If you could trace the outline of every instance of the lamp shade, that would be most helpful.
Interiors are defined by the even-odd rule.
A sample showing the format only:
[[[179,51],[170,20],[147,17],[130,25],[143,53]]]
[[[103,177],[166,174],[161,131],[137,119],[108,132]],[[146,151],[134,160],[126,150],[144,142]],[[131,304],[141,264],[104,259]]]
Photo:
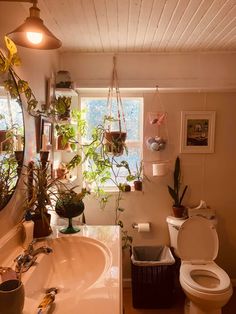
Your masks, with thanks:
[[[44,50],[51,49],[55,49],[60,48],[62,44],[60,40],[55,37],[48,29],[44,24],[42,19],[40,19],[39,14],[40,10],[34,6],[30,8],[30,16],[26,19],[24,23],[18,27],[13,31],[7,34],[8,37],[13,40],[15,44],[28,48],[39,49]],[[41,35],[42,39],[38,43],[34,43],[28,39],[29,33],[37,33]]]

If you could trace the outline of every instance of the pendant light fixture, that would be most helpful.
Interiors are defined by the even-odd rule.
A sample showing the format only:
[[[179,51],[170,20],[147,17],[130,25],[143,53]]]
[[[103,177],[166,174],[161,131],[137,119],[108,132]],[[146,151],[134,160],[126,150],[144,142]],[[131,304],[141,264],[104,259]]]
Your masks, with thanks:
[[[8,37],[13,40],[15,44],[28,48],[39,49],[43,50],[56,49],[61,47],[61,41],[52,34],[44,24],[42,19],[40,17],[40,11],[37,5],[38,0],[15,0],[17,1],[11,0],[2,0],[9,2],[26,2],[33,3],[33,6],[29,8],[30,16],[26,18],[25,22],[18,27],[13,31],[7,34]]]

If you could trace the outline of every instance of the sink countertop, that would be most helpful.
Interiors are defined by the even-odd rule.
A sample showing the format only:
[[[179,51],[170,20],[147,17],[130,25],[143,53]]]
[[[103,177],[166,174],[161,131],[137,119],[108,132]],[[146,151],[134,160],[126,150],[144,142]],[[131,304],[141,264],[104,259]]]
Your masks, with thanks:
[[[71,314],[77,314],[78,312],[82,314],[120,314],[123,312],[122,303],[122,260],[121,237],[120,226],[110,225],[99,226],[81,225],[80,228],[80,232],[73,234],[63,234],[59,232],[60,226],[53,226],[53,233],[48,237],[37,243],[38,246],[45,245],[50,246],[50,240],[66,237],[77,237],[94,239],[101,242],[109,251],[110,257],[110,263],[108,268],[99,278],[95,283],[84,291],[78,301],[77,299],[73,308],[72,304],[74,299],[73,297],[69,300],[60,300],[60,289],[50,312],[51,313],[63,314],[66,312],[61,312],[59,302],[63,302],[64,311],[67,311],[67,304],[70,308],[69,310]],[[36,299],[28,298],[26,292],[26,300],[23,314],[28,314],[37,313],[37,307],[43,296],[43,293]],[[23,275],[23,281],[27,286],[27,281],[30,277],[32,272],[43,263],[43,258],[48,264],[47,255],[41,254],[38,258],[38,265],[31,267],[31,269]],[[31,311],[33,307],[36,311]],[[93,264],[96,265],[96,259]],[[37,281],[33,283],[37,285]],[[58,301],[58,309],[57,306],[57,299]]]

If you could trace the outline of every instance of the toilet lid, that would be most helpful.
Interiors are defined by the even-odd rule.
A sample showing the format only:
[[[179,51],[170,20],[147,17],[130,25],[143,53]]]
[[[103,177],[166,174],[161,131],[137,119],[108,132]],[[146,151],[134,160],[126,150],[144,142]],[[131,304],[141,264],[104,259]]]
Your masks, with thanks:
[[[214,225],[208,220],[204,218],[198,216],[194,216],[186,220],[182,225],[179,231],[177,241],[177,246],[179,254],[181,259],[187,261],[193,261],[201,263],[203,261],[211,261],[215,259],[218,253],[219,242],[216,230]]]

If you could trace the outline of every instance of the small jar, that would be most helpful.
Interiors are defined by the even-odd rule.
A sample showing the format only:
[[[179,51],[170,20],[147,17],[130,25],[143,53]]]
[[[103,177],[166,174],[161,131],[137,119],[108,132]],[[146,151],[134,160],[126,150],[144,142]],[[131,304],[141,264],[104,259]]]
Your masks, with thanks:
[[[58,71],[56,77],[56,88],[72,88],[72,83],[69,71]]]

